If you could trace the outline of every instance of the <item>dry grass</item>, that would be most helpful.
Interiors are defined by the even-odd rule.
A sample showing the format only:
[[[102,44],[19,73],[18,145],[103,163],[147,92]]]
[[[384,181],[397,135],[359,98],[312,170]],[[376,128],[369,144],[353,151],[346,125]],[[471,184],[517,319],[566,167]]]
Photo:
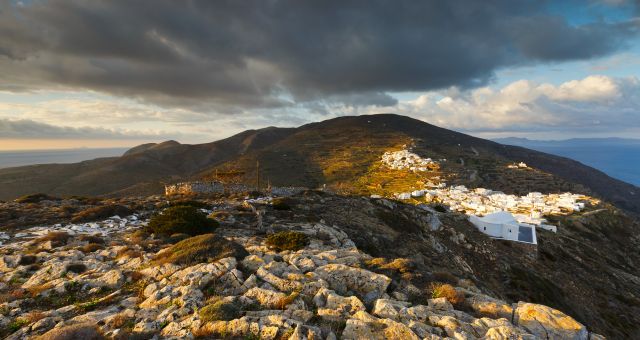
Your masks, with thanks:
[[[30,324],[38,321],[42,319],[46,316],[43,312],[39,311],[34,311],[30,312],[24,317],[28,322]]]
[[[45,284],[34,286],[27,288],[27,290],[31,295],[33,297],[40,295],[42,292],[47,290],[53,288],[53,285],[50,283],[45,283]]]
[[[72,219],[72,222],[76,223],[81,222],[87,222],[99,220],[108,218],[115,215],[118,215],[122,217],[130,215],[133,213],[130,209],[124,206],[115,204],[109,204],[107,205],[97,206],[86,209],[75,214]]]
[[[283,298],[279,299],[276,303],[276,308],[280,309],[281,310],[285,310],[287,306],[297,299],[299,296],[301,292],[300,290],[297,290],[290,293],[290,294]]]
[[[234,303],[228,302],[223,300],[218,297],[214,297],[210,299],[208,304],[200,309],[199,312],[200,319],[205,322],[215,321],[220,320],[225,321],[229,321],[240,317],[241,313],[241,308]]]
[[[389,262],[386,258],[373,258],[364,262],[365,266],[375,271],[389,271],[396,272],[402,274],[410,273],[414,268],[414,263],[410,259],[404,258],[397,258]]]
[[[127,247],[120,250],[116,253],[116,259],[127,258],[142,258],[143,255],[141,251]]]
[[[295,251],[299,250],[305,247],[309,242],[308,236],[302,233],[293,231],[283,231],[268,235],[265,244],[271,249],[278,251],[282,251],[286,250]]]
[[[96,243],[90,243],[78,248],[78,249],[84,253],[89,253],[94,252],[99,250],[104,249],[104,246],[100,244]]]
[[[51,241],[54,246],[58,246],[66,244],[69,239],[73,236],[65,232],[49,232],[49,233],[40,237],[36,239],[36,243],[43,243],[49,241]]]
[[[431,298],[445,298],[449,302],[454,305],[458,305],[464,302],[465,298],[464,299],[464,294],[455,290],[453,286],[449,284],[439,283],[432,283],[429,288],[431,293]]]
[[[53,329],[38,337],[33,338],[39,340],[73,340],[77,339],[90,340],[99,340],[106,339],[104,335],[100,331],[96,325],[88,323],[83,324],[76,324]]]
[[[172,263],[179,264],[192,265],[198,263],[203,263],[213,262],[226,257],[235,257],[240,260],[249,254],[243,247],[236,243],[212,234],[205,234],[186,239],[177,243],[156,256],[154,260],[154,264]]]

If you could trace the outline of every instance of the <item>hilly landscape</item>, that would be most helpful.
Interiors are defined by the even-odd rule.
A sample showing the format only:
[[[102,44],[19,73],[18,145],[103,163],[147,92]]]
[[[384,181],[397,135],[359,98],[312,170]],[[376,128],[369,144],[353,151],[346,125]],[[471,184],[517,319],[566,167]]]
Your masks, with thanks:
[[[250,130],[213,143],[188,145],[172,141],[139,145],[120,156],[69,164],[34,165],[1,170],[0,237],[0,335],[10,339],[70,339],[84,337],[120,339],[178,338],[273,339],[571,339],[636,338],[640,337],[640,236],[638,188],[570,159],[472,137],[399,115],[385,114],[338,118],[299,127]],[[537,227],[536,243],[491,238],[469,221],[473,195],[451,204],[441,198],[427,200],[431,187],[443,193],[494,194],[515,198],[544,197],[558,203],[562,193],[573,192],[569,208],[550,210],[541,216],[554,230]],[[217,181],[243,188],[232,192],[194,192],[164,195],[164,185],[183,181]],[[271,187],[294,187],[294,191],[275,195]],[[401,166],[409,158],[422,169]],[[486,195],[482,204],[491,205]]]
[[[420,155],[443,160],[439,175],[446,183],[489,188],[510,193],[577,191],[596,195],[632,213],[640,213],[640,196],[637,187],[612,178],[597,170],[570,159],[518,147],[504,145],[444,129],[407,117],[390,114],[366,116],[343,117],[293,128],[269,128],[247,131],[216,142],[190,145],[169,141],[157,144],[146,144],[133,148],[120,157],[103,158],[71,164],[39,165],[0,169],[0,199],[13,199],[26,194],[41,193],[60,195],[119,196],[161,193],[165,184],[189,180],[210,179],[237,182],[255,186],[257,182],[256,165],[259,161],[259,175],[262,185],[297,186],[312,188],[327,187],[338,192],[368,194],[391,190],[399,191],[412,183],[410,178],[398,180],[383,171],[376,171],[376,163],[384,152],[410,146]],[[505,165],[514,162],[526,162],[534,171],[524,172],[505,171]]]

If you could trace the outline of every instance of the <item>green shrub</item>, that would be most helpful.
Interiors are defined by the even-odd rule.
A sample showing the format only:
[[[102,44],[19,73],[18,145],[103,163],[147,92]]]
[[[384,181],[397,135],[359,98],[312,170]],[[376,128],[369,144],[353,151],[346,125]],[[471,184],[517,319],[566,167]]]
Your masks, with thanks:
[[[155,257],[154,261],[156,264],[171,263],[189,265],[212,262],[228,257],[235,257],[240,260],[248,255],[248,252],[240,245],[234,242],[212,234],[206,234],[195,236],[181,241],[161,252]]]
[[[278,251],[290,250],[293,251],[299,250],[305,247],[309,242],[308,236],[300,232],[290,231],[284,231],[268,235],[266,241],[266,245],[271,249]]]
[[[241,310],[236,304],[222,300],[218,299],[214,299],[214,302],[210,303],[199,310],[199,315],[201,320],[205,322],[215,321],[219,320],[224,321],[229,321],[238,318],[241,314]]]
[[[191,206],[174,206],[166,209],[159,214],[152,217],[147,228],[148,232],[165,235],[170,235],[180,233],[185,233],[191,235],[196,235],[210,233],[218,226],[218,222],[207,218],[207,216],[196,208]]]

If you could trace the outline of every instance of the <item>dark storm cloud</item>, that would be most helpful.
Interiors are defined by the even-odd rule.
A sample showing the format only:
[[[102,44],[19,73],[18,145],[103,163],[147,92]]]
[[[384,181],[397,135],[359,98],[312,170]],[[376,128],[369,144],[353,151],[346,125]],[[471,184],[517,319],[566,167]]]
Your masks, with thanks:
[[[625,39],[637,33],[637,24],[600,22],[576,27],[569,25],[566,19],[545,13],[546,2],[503,0],[475,1],[450,0],[416,1],[197,1],[129,0],[95,1],[67,0],[32,1],[22,5],[4,0],[0,8],[0,69],[4,76],[0,86],[12,90],[45,88],[60,86],[98,90],[168,105],[189,106],[212,106],[225,113],[248,107],[278,107],[323,98],[343,102],[347,105],[388,105],[396,103],[385,91],[423,91],[451,86],[474,87],[488,83],[496,69],[517,64],[590,58],[608,54],[621,47]]]

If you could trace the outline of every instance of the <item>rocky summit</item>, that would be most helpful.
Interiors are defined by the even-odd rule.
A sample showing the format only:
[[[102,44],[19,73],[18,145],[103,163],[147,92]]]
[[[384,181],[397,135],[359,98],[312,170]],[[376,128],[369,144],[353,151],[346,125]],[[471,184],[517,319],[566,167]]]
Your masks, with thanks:
[[[623,287],[621,281],[638,281],[638,277],[612,259],[609,282],[587,281],[592,272],[580,267],[551,283],[542,275],[557,269],[561,250],[544,245],[557,236],[543,235],[539,251],[531,246],[493,240],[475,229],[461,213],[435,210],[385,199],[341,196],[317,191],[307,191],[288,197],[263,196],[258,193],[212,196],[200,199],[153,196],[147,198],[85,201],[44,199],[36,203],[3,203],[3,209],[14,208],[13,216],[36,210],[49,218],[45,224],[4,229],[0,241],[0,335],[9,339],[182,339],[187,338],[282,339],[599,339],[637,336],[634,309],[613,304],[606,305],[621,315],[614,324],[599,307],[600,297],[585,303],[593,293],[610,300],[626,291],[601,290],[602,285]],[[190,235],[153,233],[154,219],[181,211],[196,211],[216,223],[206,224],[213,229]],[[119,206],[130,215],[104,217],[94,212],[112,209]],[[71,218],[51,212],[78,209]],[[581,253],[569,254],[575,261],[591,261]],[[583,229],[589,226],[586,216],[582,221]]]

